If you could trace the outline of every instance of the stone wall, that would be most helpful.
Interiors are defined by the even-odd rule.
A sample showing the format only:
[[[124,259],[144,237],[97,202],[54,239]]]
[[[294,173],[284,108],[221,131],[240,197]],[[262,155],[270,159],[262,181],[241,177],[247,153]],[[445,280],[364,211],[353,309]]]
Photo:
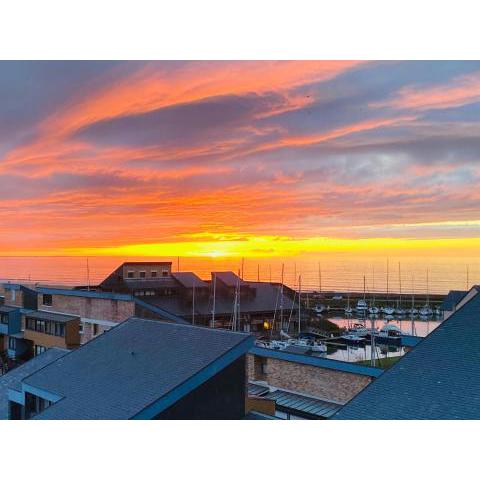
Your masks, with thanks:
[[[345,372],[292,362],[253,355],[248,355],[248,377],[250,381],[265,381],[271,386],[320,398],[343,404],[350,400],[370,383],[372,377]]]
[[[7,289],[0,284],[0,296],[4,298],[4,305],[23,307],[23,294],[22,290]]]
[[[52,306],[43,305],[43,295],[39,293],[38,304],[38,308],[45,311],[51,311],[64,313],[92,319],[104,320],[119,323],[134,315],[134,301],[116,300],[56,294],[52,294]]]
[[[57,294],[52,294],[52,306],[43,305],[43,294],[38,294],[38,308],[45,311],[50,311],[74,315],[78,315],[81,319],[82,324],[81,329],[80,343],[83,344],[110,329],[113,326],[108,322],[119,323],[124,321],[135,314],[135,305],[133,301],[120,300],[116,300]]]

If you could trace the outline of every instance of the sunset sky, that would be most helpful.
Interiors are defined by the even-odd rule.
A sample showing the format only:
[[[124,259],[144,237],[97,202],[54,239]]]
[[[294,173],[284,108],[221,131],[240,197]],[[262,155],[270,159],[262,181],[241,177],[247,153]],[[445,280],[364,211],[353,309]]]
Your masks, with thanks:
[[[303,252],[395,249],[455,252],[478,251],[480,239],[480,62],[266,62],[0,62],[0,255],[44,254],[207,255],[291,255]]]

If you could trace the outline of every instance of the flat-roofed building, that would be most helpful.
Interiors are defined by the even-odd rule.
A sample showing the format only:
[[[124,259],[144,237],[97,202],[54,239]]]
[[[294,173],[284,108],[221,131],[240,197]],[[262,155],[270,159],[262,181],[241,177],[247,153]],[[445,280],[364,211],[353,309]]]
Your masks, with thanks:
[[[76,316],[42,311],[23,310],[23,339],[31,344],[31,350],[34,356],[41,354],[49,348],[54,347],[69,349],[77,348],[80,344],[80,317]]]
[[[278,283],[246,281],[231,271],[212,272],[209,280],[203,280],[192,272],[171,272],[163,278],[158,280],[147,277],[125,278],[125,272],[128,272],[131,264],[126,263],[121,265],[98,286],[102,290],[129,293],[140,302],[144,302],[172,315],[182,318],[192,324],[210,326],[221,328],[231,328],[235,308],[238,314],[236,325],[239,330],[261,334],[270,329],[274,318],[279,318],[283,308],[285,317],[292,308],[294,292],[289,288]],[[155,263],[141,262],[141,266],[146,272],[161,268]]]

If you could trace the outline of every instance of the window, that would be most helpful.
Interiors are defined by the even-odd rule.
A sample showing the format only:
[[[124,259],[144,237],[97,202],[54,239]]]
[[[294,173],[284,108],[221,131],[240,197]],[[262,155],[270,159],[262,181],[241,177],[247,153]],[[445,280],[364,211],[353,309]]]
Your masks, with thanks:
[[[37,319],[36,322],[36,327],[35,329],[36,331],[44,333],[45,331],[45,321],[43,320]]]
[[[127,274],[127,278],[134,278],[134,271],[128,271]]]
[[[8,315],[6,314],[0,314],[0,322],[3,324],[8,324]]]
[[[162,276],[165,277],[167,277],[169,275],[169,271],[167,270],[163,270],[162,272]]]
[[[50,294],[43,294],[42,299],[42,304],[46,306],[52,306],[52,295]]]
[[[12,290],[11,293],[11,301],[15,301],[16,299],[16,290]]]
[[[139,277],[141,278],[145,278],[146,276],[146,272],[144,271],[140,271],[139,273]]]
[[[93,327],[93,336],[94,336],[98,335],[99,331],[98,324],[94,324],[92,325]]]
[[[34,350],[34,354],[35,356],[40,355],[40,354],[45,352],[48,349],[44,346],[39,345],[35,345]]]
[[[32,317],[27,317],[26,320],[26,329],[31,330],[35,330],[35,319],[31,318]]]
[[[157,271],[151,271],[151,276],[152,278],[156,278],[157,276]]]
[[[8,342],[8,348],[11,350],[15,350],[16,348],[16,339],[13,337],[9,337]]]
[[[55,330],[54,335],[62,337],[66,336],[65,335],[65,325],[62,323],[55,323]]]
[[[47,321],[46,323],[45,321],[45,333],[49,334],[50,335],[54,335],[55,333],[55,326],[54,322]]]

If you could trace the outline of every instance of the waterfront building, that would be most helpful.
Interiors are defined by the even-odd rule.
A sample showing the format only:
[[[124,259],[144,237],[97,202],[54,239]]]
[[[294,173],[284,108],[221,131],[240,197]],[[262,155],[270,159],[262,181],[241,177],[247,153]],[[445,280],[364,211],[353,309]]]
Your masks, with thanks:
[[[380,376],[341,409],[333,418],[338,419],[480,419],[480,322],[480,286],[474,286],[460,301],[451,315],[413,349]]]
[[[190,323],[221,328],[231,328],[235,309],[237,305],[238,316],[236,328],[248,332],[263,333],[271,327],[274,318],[279,318],[281,308],[285,309],[285,318],[292,308],[294,292],[290,288],[274,282],[258,282],[247,281],[230,271],[212,272],[210,280],[203,280],[192,272],[171,272],[171,262],[127,262],[120,266],[99,284],[99,289],[105,292],[114,292],[132,295],[140,303],[158,308],[162,311],[184,319]]]

